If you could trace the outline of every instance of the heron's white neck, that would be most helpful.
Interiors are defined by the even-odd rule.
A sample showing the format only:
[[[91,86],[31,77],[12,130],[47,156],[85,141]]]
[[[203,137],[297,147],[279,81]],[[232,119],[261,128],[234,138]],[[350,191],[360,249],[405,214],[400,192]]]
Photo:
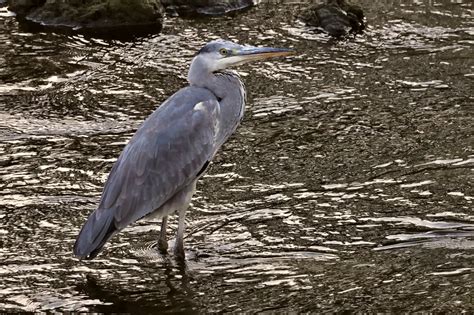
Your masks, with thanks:
[[[208,59],[198,56],[193,59],[188,74],[188,81],[192,87],[194,86],[206,88],[213,92],[220,100],[231,96],[237,96],[242,94],[240,90],[243,88],[243,84],[240,79],[240,78],[236,71],[215,69]]]
[[[202,63],[201,65],[197,56],[193,61],[188,76],[188,80],[191,86],[194,86],[208,89],[215,95],[219,102],[220,106],[220,111],[222,119],[222,125],[227,127],[222,129],[219,133],[218,138],[218,142],[222,144],[224,140],[228,138],[235,130],[243,116],[245,108],[246,94],[244,85],[236,71],[224,70],[216,72],[208,72]]]

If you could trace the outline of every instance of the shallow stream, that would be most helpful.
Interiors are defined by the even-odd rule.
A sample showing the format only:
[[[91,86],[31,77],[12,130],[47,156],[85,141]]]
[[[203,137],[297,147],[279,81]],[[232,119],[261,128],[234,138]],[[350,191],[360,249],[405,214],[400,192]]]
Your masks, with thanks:
[[[69,34],[37,32],[21,24],[3,7],[0,13],[0,311],[88,311],[156,313],[167,312],[200,313],[218,312],[431,311],[474,312],[474,9],[471,0],[431,0],[377,1],[361,0],[369,24],[365,34],[338,42],[300,23],[295,17],[305,5],[304,1],[264,1],[258,6],[237,14],[212,18],[167,18],[162,33],[130,41],[107,40]],[[88,214],[95,208],[110,167],[141,122],[165,99],[186,83],[186,70],[193,55],[204,43],[219,37],[249,44],[295,48],[299,55],[288,59],[254,64],[240,69],[248,90],[248,104],[245,119],[234,136],[224,145],[200,183],[187,218],[185,265],[155,251],[160,221],[140,221],[114,237],[97,259],[82,263],[72,256],[73,241]],[[177,217],[173,217],[169,226],[174,236]]]

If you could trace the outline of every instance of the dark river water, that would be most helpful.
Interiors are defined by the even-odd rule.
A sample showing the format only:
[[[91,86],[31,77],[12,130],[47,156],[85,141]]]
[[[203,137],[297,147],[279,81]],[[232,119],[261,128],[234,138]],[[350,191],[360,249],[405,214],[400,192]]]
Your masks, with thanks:
[[[338,42],[303,25],[295,17],[305,4],[297,1],[265,1],[255,8],[225,17],[186,19],[167,17],[162,33],[131,41],[106,40],[71,34],[32,32],[3,7],[0,14],[0,311],[87,311],[153,313],[171,312],[194,313],[224,312],[435,311],[453,313],[474,311],[474,9],[471,0],[426,0],[382,1],[362,0],[369,25],[364,35]],[[291,58],[248,65],[240,69],[249,94],[246,117],[234,136],[224,145],[200,183],[187,218],[186,241],[187,259],[184,264],[156,252],[159,221],[140,221],[115,236],[96,260],[81,262],[72,256],[72,245],[87,215],[95,208],[110,167],[141,122],[165,99],[186,83],[187,68],[192,57],[203,44],[214,38],[225,38],[248,44],[293,47],[299,54]],[[169,235],[175,234],[177,219],[172,216]]]

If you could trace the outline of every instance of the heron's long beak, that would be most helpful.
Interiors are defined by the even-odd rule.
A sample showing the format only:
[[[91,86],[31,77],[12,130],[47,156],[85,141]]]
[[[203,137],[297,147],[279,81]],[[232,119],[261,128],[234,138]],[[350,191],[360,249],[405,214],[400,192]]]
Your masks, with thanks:
[[[287,56],[295,54],[294,50],[283,48],[261,47],[246,46],[240,49],[233,50],[231,55],[228,57],[221,60],[226,66],[231,66],[240,65],[248,62],[266,59],[274,57],[278,57]]]
[[[284,48],[262,47],[245,47],[237,52],[236,55],[241,57],[245,60],[258,60],[265,59],[273,57],[287,56],[295,54],[294,50]]]

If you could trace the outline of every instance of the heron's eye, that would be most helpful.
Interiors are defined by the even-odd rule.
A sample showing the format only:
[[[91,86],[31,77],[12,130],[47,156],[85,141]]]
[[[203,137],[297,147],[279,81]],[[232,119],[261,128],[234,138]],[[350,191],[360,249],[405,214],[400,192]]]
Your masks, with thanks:
[[[228,54],[228,50],[224,48],[221,48],[219,51],[220,54],[224,56]]]

